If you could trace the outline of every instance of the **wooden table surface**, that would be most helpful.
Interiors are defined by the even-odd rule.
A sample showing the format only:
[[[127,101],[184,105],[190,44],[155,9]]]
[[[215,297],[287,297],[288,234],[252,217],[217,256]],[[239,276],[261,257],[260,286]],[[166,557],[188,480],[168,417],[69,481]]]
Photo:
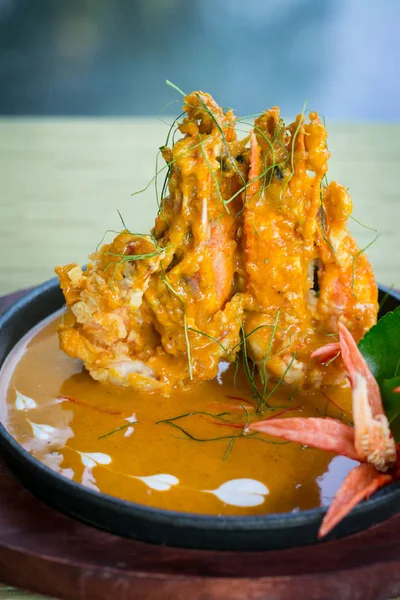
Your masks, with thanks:
[[[0,127],[0,295],[39,283],[53,276],[54,265],[72,262],[84,263],[107,229],[119,230],[121,226],[116,209],[120,210],[128,226],[135,231],[146,231],[152,225],[156,209],[154,189],[151,185],[143,194],[131,196],[132,192],[145,187],[154,175],[157,148],[164,144],[168,126],[155,119],[122,118],[1,118]],[[400,288],[400,272],[398,266],[400,254],[400,202],[397,177],[400,164],[400,125],[332,124],[328,122],[329,146],[332,155],[328,179],[336,179],[350,189],[354,204],[354,216],[363,223],[377,230],[380,236],[368,251],[378,282]],[[377,234],[351,221],[351,228],[361,248],[371,242]],[[31,594],[0,586],[0,599],[37,598]]]

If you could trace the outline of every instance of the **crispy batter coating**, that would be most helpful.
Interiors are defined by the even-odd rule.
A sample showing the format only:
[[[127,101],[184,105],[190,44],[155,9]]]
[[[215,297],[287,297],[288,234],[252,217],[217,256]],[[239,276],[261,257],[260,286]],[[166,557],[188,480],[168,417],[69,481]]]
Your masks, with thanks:
[[[283,376],[289,384],[318,386],[329,373],[310,357],[311,351],[328,340],[322,336],[336,332],[339,319],[359,338],[375,322],[377,313],[377,290],[371,267],[345,227],[353,205],[347,191],[335,182],[323,185],[329,154],[326,144],[327,134],[316,113],[310,113],[308,123],[301,114],[289,127],[284,124],[276,107],[258,116],[249,137],[237,141],[236,120],[231,110],[224,112],[207,93],[194,92],[184,99],[186,116],[179,127],[182,137],[170,148],[161,149],[169,171],[168,196],[163,198],[153,231],[147,235],[132,234],[126,230],[91,256],[92,262],[84,273],[77,264],[56,268],[67,304],[73,315],[73,323],[60,326],[60,346],[69,356],[82,359],[91,376],[102,382],[167,393],[173,386],[214,378],[222,361],[233,361],[245,342],[251,358],[257,363],[262,381]]]

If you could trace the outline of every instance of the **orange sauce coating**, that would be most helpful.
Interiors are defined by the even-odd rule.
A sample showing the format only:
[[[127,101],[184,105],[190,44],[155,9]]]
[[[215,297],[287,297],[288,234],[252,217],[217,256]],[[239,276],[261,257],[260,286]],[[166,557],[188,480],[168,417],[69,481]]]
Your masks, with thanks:
[[[320,413],[342,418],[348,423],[350,416],[350,393],[347,387],[326,388],[292,393],[289,387],[282,384],[270,400],[275,409],[266,409],[262,416],[256,414],[249,385],[239,368],[236,388],[233,381],[234,365],[223,364],[217,379],[196,384],[172,392],[168,399],[158,393],[141,392],[95,382],[83,368],[81,363],[66,356],[58,347],[57,327],[60,320],[57,316],[36,332],[13,370],[8,382],[3,379],[2,385],[8,385],[7,405],[2,407],[3,421],[16,440],[37,458],[66,476],[109,494],[146,505],[175,510],[211,514],[238,515],[293,511],[328,504],[354,461],[321,451],[259,435],[257,440],[242,436],[243,427],[231,427],[213,415],[228,413],[222,416],[227,422],[244,425],[246,420],[244,405],[252,421],[271,417],[288,408],[294,408],[287,416],[316,416]],[[222,484],[235,479],[252,479],[265,485],[268,490],[257,506],[236,506],[223,501],[210,491],[217,490]],[[179,480],[162,491],[150,488],[140,477],[153,477],[159,474],[167,474]],[[174,422],[198,439],[225,438],[207,442],[195,441],[173,426],[159,421],[199,411],[210,415],[191,415]],[[110,462],[89,468],[83,464],[82,456],[108,457]],[[35,408],[23,409],[16,402],[17,392],[37,403]],[[341,409],[327,400],[324,394],[328,395]],[[102,438],[106,434],[121,427],[121,430]]]

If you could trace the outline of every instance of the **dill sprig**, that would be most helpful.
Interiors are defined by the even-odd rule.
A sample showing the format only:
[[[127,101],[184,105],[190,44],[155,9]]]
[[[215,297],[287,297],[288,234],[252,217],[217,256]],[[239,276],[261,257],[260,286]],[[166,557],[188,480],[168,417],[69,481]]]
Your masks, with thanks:
[[[230,453],[232,451],[235,440],[235,438],[231,438],[228,445],[226,452],[225,452],[223,457],[222,460],[225,461]]]
[[[278,167],[280,163],[278,163],[270,166],[266,169],[259,175],[249,181],[232,195],[229,199],[223,201],[226,205],[230,203],[238,196],[244,191],[246,191],[248,187],[252,184],[265,177],[268,172],[273,170],[277,165]]]
[[[118,209],[116,209],[124,229],[125,230],[126,230],[128,234],[133,235],[137,237],[144,238],[149,237],[156,244],[154,245],[158,245],[158,243],[154,236],[151,233],[147,234],[132,233],[127,226],[121,213]],[[95,252],[97,252],[104,241],[105,238],[108,233],[120,234],[122,232],[118,230],[108,229],[107,229],[103,235],[99,243],[98,243],[96,247]]]
[[[328,416],[328,407],[330,403],[327,399],[324,410],[322,412],[317,406],[316,409],[315,409],[318,414],[325,418]]]
[[[186,95],[180,88],[173,83],[167,79],[165,84],[179,92],[184,98]]]
[[[96,252],[98,251],[100,247],[103,243],[108,233],[112,233],[119,234],[120,232],[120,231],[109,229],[107,230],[106,230],[101,239],[97,245],[95,251]]]
[[[161,109],[159,111],[156,115],[156,118],[163,123],[169,126],[171,125],[171,124],[167,122],[160,118],[159,118],[161,114],[165,112],[166,109],[170,106],[174,104],[179,104],[179,100],[175,99],[166,103],[166,105]]]
[[[120,254],[106,251],[105,255],[121,258],[118,262],[110,262],[104,269],[106,272],[111,265],[116,264],[110,281],[111,288],[114,281],[117,272],[121,265],[126,262],[134,262],[140,260],[144,260],[153,258],[161,254],[162,250],[158,250],[150,253],[131,255]]]
[[[152,232],[146,233],[136,233],[131,231],[126,224],[126,223],[120,211],[117,209],[118,214],[124,229],[128,234],[138,238],[143,239],[150,238],[150,239],[156,247],[158,250],[163,251],[164,249],[159,243],[157,239],[155,237]],[[121,232],[116,232],[119,233]]]
[[[374,231],[372,232],[378,233],[378,230],[375,229],[362,223],[362,222],[357,219],[352,215],[350,215],[350,219],[351,219],[359,225],[365,229],[369,230],[370,231]]]
[[[132,233],[127,230],[129,234],[142,239],[150,238],[156,248],[156,250],[152,252],[139,254],[131,254],[115,253],[107,250],[104,255],[121,259],[117,262],[112,260],[103,270],[106,271],[113,265],[115,265],[113,273],[110,280],[110,286],[113,290],[113,283],[117,272],[121,265],[126,262],[132,262],[154,258],[163,254],[168,247],[161,246],[152,234],[138,234]]]
[[[150,180],[145,187],[132,193],[131,196],[135,196],[140,194],[148,190],[151,185],[160,174],[164,171],[170,169],[175,162],[179,159],[185,156],[186,154],[200,146],[203,142],[194,144],[181,153],[175,158],[159,169],[157,171],[153,177]]]
[[[222,203],[228,213],[227,205],[235,199],[239,195],[244,192],[244,197],[243,208],[234,216],[236,217],[241,213],[246,202],[246,195],[248,186],[260,179],[264,179],[264,183],[260,192],[261,194],[266,186],[266,178],[268,173],[270,173],[270,180],[268,186],[271,181],[275,167],[281,164],[275,164],[275,160],[273,157],[273,164],[265,169],[267,154],[264,158],[264,169],[262,173],[251,181],[246,182],[245,178],[237,166],[236,163],[229,150],[229,146],[222,128],[214,114],[205,103],[198,93],[196,95],[203,110],[209,115],[216,126],[221,136],[226,153],[233,167],[244,185],[228,199],[224,200],[222,196],[217,178],[204,149],[203,145],[204,139],[191,147],[193,149],[200,146],[201,151],[214,182],[218,198]],[[146,187],[136,192],[132,195],[146,191],[151,184],[166,167],[159,170],[156,166],[156,174]],[[168,171],[165,179],[161,196],[163,196],[168,181],[171,173],[171,168],[173,161],[168,164]],[[259,128],[255,127],[271,146],[272,151],[274,152],[273,144],[278,137],[279,131],[277,130],[272,145],[271,142]],[[177,86],[168,80],[165,82],[182,95],[185,96],[184,92]],[[171,130],[178,119],[176,119],[171,126]],[[188,103],[187,107],[191,107]],[[200,107],[192,107],[198,109]],[[242,117],[241,121],[245,120]]]
[[[328,366],[333,362],[340,356],[340,351],[337,352],[337,353],[326,362],[323,364],[326,366]]]
[[[174,422],[188,417],[194,416],[201,415],[227,422],[223,417],[230,414],[229,412],[225,412],[214,414],[215,413],[210,413],[206,411],[190,411],[192,412],[182,414],[175,417],[160,420],[156,422],[156,426],[157,425],[164,423]]]
[[[124,430],[133,425],[130,422],[128,423],[123,425],[109,432],[98,437],[98,440],[101,440],[110,436],[114,434]]]
[[[246,420],[244,425],[240,433],[240,437],[246,437],[246,434],[250,419],[250,414],[247,408],[241,403],[240,405],[244,412],[246,417]],[[235,438],[231,438],[226,451],[224,455],[222,460],[225,461],[227,458],[233,447],[235,440]]]
[[[296,357],[296,352],[293,356],[290,362],[282,375],[271,391],[267,395],[267,389],[268,379],[266,373],[266,364],[270,357],[273,343],[278,327],[278,323],[280,316],[280,311],[278,311],[273,324],[258,326],[252,331],[246,334],[243,323],[237,316],[240,326],[241,335],[242,339],[240,343],[242,346],[242,359],[244,372],[251,387],[253,397],[257,400],[257,413],[262,414],[267,407],[273,410],[278,407],[269,405],[269,400],[280,386],[283,382]],[[258,330],[265,327],[272,327],[271,333],[266,355],[262,362],[262,369],[258,369],[261,381],[262,388],[261,392],[256,383],[256,378],[255,371],[257,364],[254,356],[252,356],[252,368],[250,367],[246,341],[253,334]],[[237,374],[236,368],[235,379]],[[289,345],[291,345],[291,339]],[[251,344],[249,349],[251,350]]]
[[[250,413],[242,403],[241,406],[245,414],[245,422],[239,434],[232,434],[207,438],[200,438],[194,435],[180,425],[175,422],[188,417],[199,415],[205,415],[219,420],[227,425],[233,425],[225,420],[223,416],[231,413],[219,413],[217,415],[203,411],[195,411],[174,417],[170,419],[164,419],[156,422],[157,425],[161,424],[165,424],[179,430],[186,437],[176,436],[180,439],[186,439],[202,443],[212,442],[224,440],[229,440],[228,447],[221,460],[226,460],[233,447],[234,442],[238,439],[256,440],[275,445],[280,445],[290,443],[288,442],[278,442],[266,440],[258,436],[258,432],[251,433],[246,431],[250,421]]]
[[[257,432],[244,435],[242,433],[238,434],[234,434],[222,436],[218,436],[213,438],[199,438],[193,435],[186,430],[182,427],[174,422],[170,421],[165,421],[165,423],[178,429],[189,439],[194,441],[201,442],[212,442],[227,439],[242,438],[247,440],[251,439],[260,441],[268,443],[274,445],[280,445],[285,444],[291,442],[274,442],[257,437]]]
[[[245,123],[255,130],[266,142],[269,146],[268,151],[264,153],[263,162],[263,169],[262,173],[251,180],[247,182],[246,186],[240,189],[228,200],[225,202],[230,202],[240,193],[249,186],[260,179],[264,179],[262,185],[259,191],[259,196],[261,197],[265,190],[272,182],[274,173],[276,168],[283,168],[283,162],[276,162],[275,155],[275,145],[276,143],[288,154],[286,149],[280,140],[280,135],[285,127],[285,123],[281,120],[283,124],[279,127],[276,128],[272,142],[261,128],[254,124]],[[267,162],[270,152],[272,152],[271,166],[267,166]],[[267,183],[267,176],[269,172],[269,180]],[[242,209],[238,214],[244,210]]]
[[[121,259],[119,264],[123,262],[133,262],[139,260],[143,260],[153,258],[160,255],[160,254],[164,249],[162,250],[158,250],[150,253],[138,254],[128,255],[120,253],[115,253],[108,251],[105,252],[105,255],[116,257],[120,257]]]
[[[119,216],[119,217],[124,228],[128,233],[131,233],[125,222],[123,217],[120,211],[117,208],[117,212]]]
[[[262,362],[262,368],[260,371],[260,376],[262,383],[263,387],[262,398],[265,398],[267,388],[268,378],[267,379],[266,364],[269,359],[272,349],[273,342],[275,338],[276,333],[280,316],[280,310],[278,310],[273,324],[269,342],[266,355]]]
[[[242,350],[243,364],[244,371],[247,379],[250,384],[252,391],[252,396],[256,399],[259,405],[262,399],[262,398],[255,382],[255,379],[252,373],[249,365],[249,361],[247,351],[246,338],[246,334],[243,323],[237,315],[239,321],[242,338],[242,342],[243,346]]]
[[[243,123],[244,124],[248,124],[246,121],[249,119],[253,119],[259,117],[264,113],[262,112],[258,113],[255,113],[247,115],[245,115],[241,117],[237,117],[237,122]]]

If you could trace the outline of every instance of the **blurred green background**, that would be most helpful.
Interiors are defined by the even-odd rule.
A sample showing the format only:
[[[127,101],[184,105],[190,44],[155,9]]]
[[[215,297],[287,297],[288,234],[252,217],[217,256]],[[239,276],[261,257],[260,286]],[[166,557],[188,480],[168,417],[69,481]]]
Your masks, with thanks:
[[[138,231],[151,228],[157,208],[153,186],[137,197],[130,194],[146,186],[154,174],[157,150],[165,141],[169,121],[180,111],[182,97],[164,83],[168,78],[187,92],[197,88],[211,93],[222,106],[233,106],[239,115],[252,114],[278,104],[284,117],[293,118],[306,101],[326,117],[331,155],[329,178],[336,178],[352,192],[355,217],[382,235],[367,251],[380,282],[400,286],[400,274],[397,264],[400,248],[397,174],[400,166],[399,38],[400,0],[198,0],[0,0],[0,294],[32,285],[52,277],[55,264],[85,261],[106,230],[120,227],[116,209],[120,209],[130,227]],[[376,233],[351,222],[350,227],[362,249],[372,241]]]
[[[201,89],[209,91],[223,107],[233,105],[241,115],[258,112],[273,104],[281,105],[283,114],[291,115],[300,110],[305,99],[331,120],[398,120],[400,116],[399,90],[400,24],[400,2],[396,0],[215,0],[0,0],[0,114],[12,115],[153,115],[172,97],[164,85],[165,78],[172,80],[184,90]]]

